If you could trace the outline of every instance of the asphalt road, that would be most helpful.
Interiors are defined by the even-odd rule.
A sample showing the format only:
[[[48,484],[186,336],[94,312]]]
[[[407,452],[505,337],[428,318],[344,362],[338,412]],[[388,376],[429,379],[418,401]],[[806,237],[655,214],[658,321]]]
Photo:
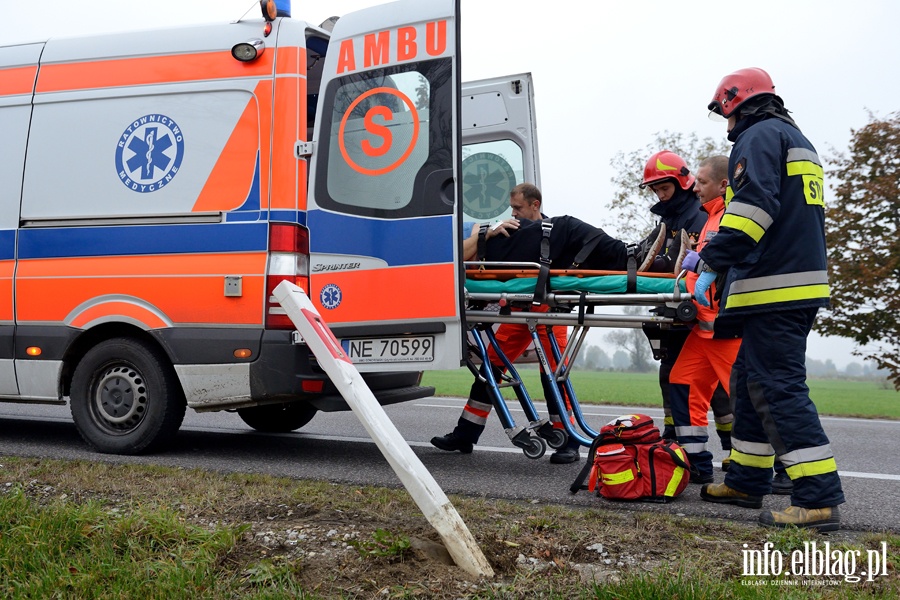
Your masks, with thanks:
[[[261,473],[298,478],[325,479],[344,483],[399,486],[399,481],[353,413],[319,413],[304,429],[292,434],[259,434],[245,425],[235,413],[198,414],[190,410],[171,450],[151,456],[123,457],[95,453],[79,438],[66,406],[0,404],[0,455],[35,456],[63,459],[82,459],[121,463],[153,464],[234,472]],[[584,463],[552,465],[548,455],[535,461],[527,458],[509,442],[493,414],[483,438],[472,454],[447,453],[430,446],[428,439],[452,430],[465,401],[454,398],[430,398],[387,407],[387,414],[446,493],[567,505],[594,506],[613,510],[648,511],[755,522],[759,511],[702,502],[699,498],[699,486],[691,485],[681,497],[669,504],[609,502],[586,491],[572,494],[567,490]],[[860,531],[900,531],[900,421],[891,421],[825,417],[823,421],[838,462],[847,502],[842,508],[842,528]],[[586,419],[595,429],[616,416],[634,411],[633,407],[583,406]],[[790,504],[787,496],[767,496],[764,508],[781,508]],[[711,445],[718,459],[724,456],[711,429]],[[639,409],[661,423],[661,410]],[[513,417],[522,422],[522,413],[514,409]]]

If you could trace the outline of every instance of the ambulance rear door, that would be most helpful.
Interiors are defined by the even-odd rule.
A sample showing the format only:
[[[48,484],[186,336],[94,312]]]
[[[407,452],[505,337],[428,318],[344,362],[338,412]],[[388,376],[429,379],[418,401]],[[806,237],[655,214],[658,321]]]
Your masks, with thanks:
[[[462,96],[462,185],[464,220],[482,222],[508,218],[511,213],[509,206],[509,192],[517,184],[527,182],[541,187],[540,181],[533,80],[530,72],[463,83]]]
[[[457,0],[405,0],[343,15],[332,29],[319,94],[314,140],[310,160],[310,181],[307,216],[310,233],[310,297],[360,371],[449,369],[460,367],[462,354],[460,243],[459,172],[460,163],[458,34],[459,8]]]

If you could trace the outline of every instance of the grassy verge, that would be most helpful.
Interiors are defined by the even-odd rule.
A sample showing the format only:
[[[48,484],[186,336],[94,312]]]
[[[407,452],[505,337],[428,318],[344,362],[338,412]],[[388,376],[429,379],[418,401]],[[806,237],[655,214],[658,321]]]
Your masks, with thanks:
[[[582,510],[471,498],[452,499],[498,575],[492,580],[475,580],[448,563],[433,531],[404,491],[269,477],[153,467],[1,457],[0,468],[0,596],[7,598],[508,598],[725,599],[900,597],[900,535],[839,533],[828,537],[796,530],[774,531],[727,522],[630,511],[599,502],[597,509]],[[762,549],[766,541],[786,556],[810,542],[825,543],[844,553],[886,547],[888,575],[853,583],[840,578],[743,576],[743,549]]]
[[[827,380],[809,380],[810,394],[820,413],[824,415],[855,416],[869,418],[881,418],[900,419],[900,392],[893,389],[887,389],[873,381]],[[616,404],[632,406],[661,407],[661,401],[657,373],[633,373],[576,371],[570,376],[579,402],[585,404]],[[422,384],[436,387],[438,395],[468,397],[473,378],[467,368],[453,371],[441,371],[425,372]],[[523,368],[520,373],[527,390],[535,399],[544,399],[538,371],[533,368]],[[503,393],[506,398],[511,399],[515,397],[511,388],[506,388]]]

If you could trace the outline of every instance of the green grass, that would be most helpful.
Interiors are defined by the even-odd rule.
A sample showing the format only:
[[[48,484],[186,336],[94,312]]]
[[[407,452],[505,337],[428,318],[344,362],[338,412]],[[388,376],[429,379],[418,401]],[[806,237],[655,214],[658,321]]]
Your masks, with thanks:
[[[877,381],[858,381],[826,379],[808,381],[811,396],[821,414],[826,415],[900,419],[900,392],[893,389],[886,389]],[[661,398],[657,373],[637,373],[576,371],[570,376],[579,402],[583,404],[619,404],[629,406],[661,407]],[[423,378],[423,385],[435,386],[437,395],[467,398],[473,378],[468,369],[463,368],[455,371],[428,371]],[[526,388],[533,399],[544,399],[537,369],[521,368],[520,373]],[[507,387],[503,392],[507,399],[515,398],[513,390]]]

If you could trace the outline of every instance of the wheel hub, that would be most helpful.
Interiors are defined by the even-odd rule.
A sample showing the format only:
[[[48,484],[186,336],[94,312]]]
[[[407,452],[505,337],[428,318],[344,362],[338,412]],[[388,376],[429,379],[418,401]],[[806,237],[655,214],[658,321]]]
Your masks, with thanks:
[[[96,388],[95,401],[96,413],[100,419],[117,428],[130,428],[140,421],[145,413],[147,401],[146,390],[141,374],[133,368],[122,366],[115,366],[106,371],[99,380]]]

